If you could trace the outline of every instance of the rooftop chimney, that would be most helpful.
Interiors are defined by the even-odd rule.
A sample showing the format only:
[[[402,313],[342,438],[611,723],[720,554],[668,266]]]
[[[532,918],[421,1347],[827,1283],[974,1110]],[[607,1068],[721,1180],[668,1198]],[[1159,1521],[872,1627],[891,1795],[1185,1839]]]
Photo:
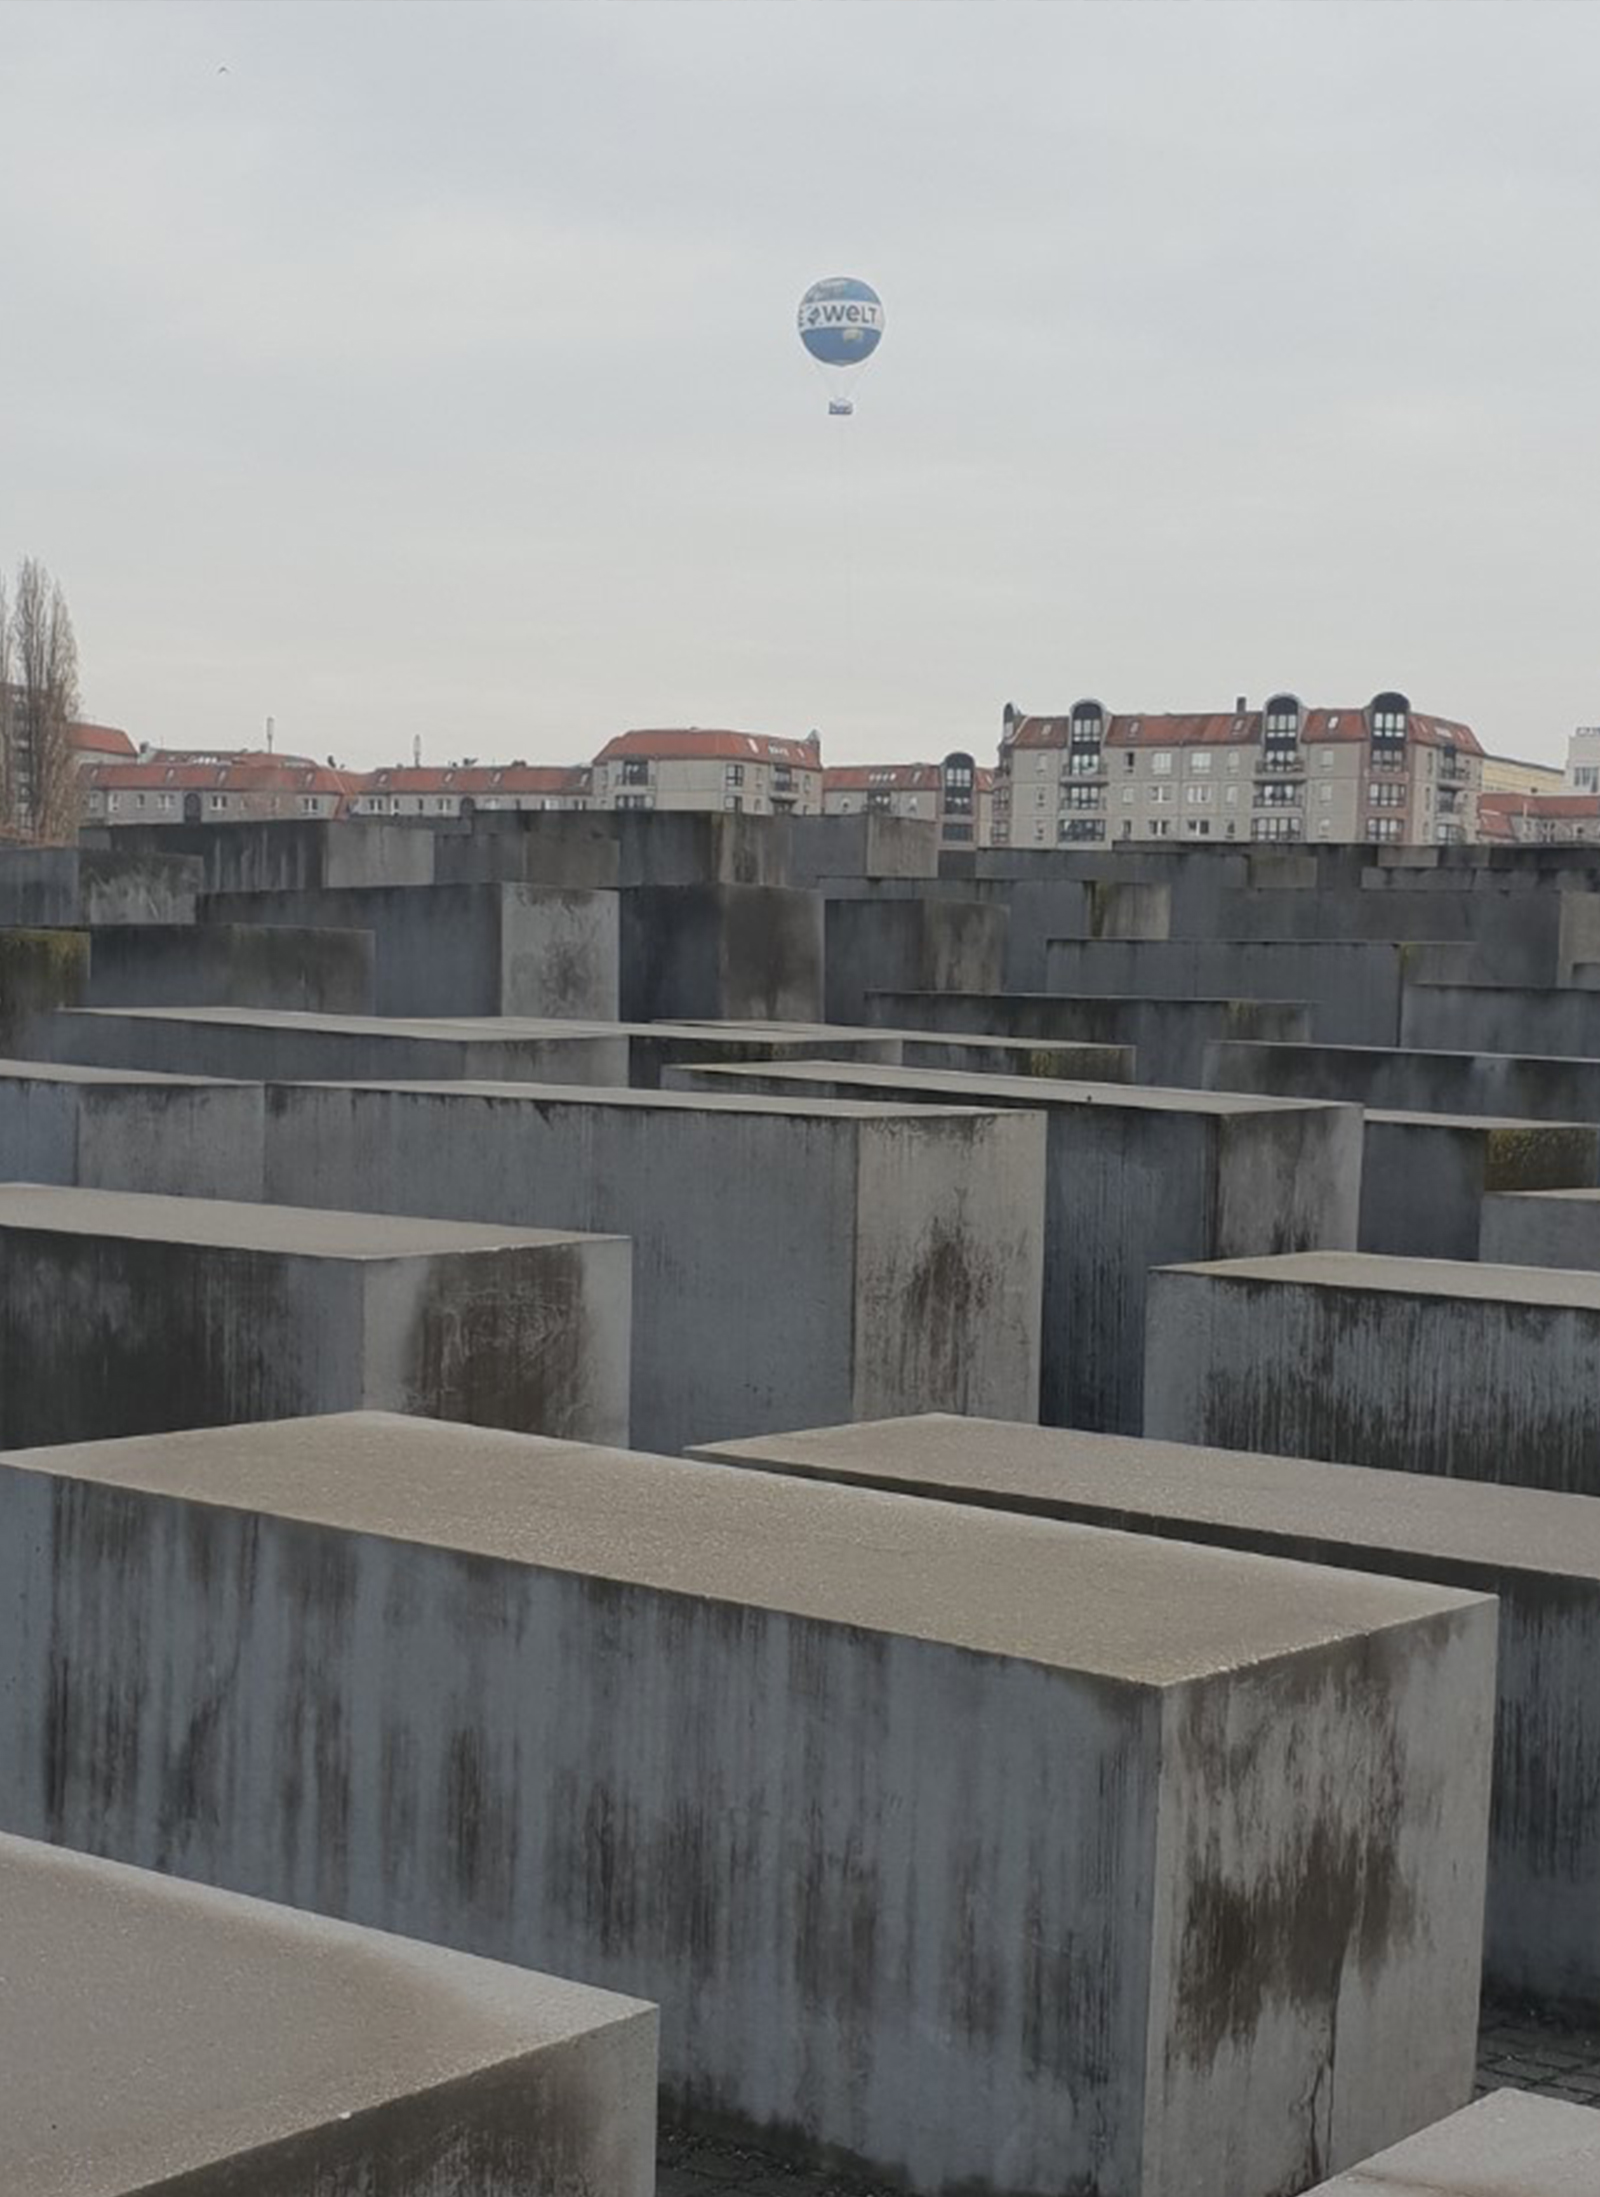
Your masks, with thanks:
[[[1247,712],[1248,705],[1246,696],[1241,695],[1236,698],[1235,709],[1235,714],[1242,715]]]

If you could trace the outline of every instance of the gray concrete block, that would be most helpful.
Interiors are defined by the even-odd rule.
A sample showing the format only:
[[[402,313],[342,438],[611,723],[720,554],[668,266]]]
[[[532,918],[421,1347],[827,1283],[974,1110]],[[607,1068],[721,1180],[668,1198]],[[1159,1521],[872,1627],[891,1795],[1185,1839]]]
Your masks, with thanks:
[[[1549,1190],[1508,1191],[1488,1197],[1482,1206],[1480,1255],[1484,1260],[1514,1265],[1600,1271],[1600,1188],[1565,1186]]]
[[[839,878],[882,879],[889,878],[936,879],[939,867],[939,823],[935,820],[865,812],[847,816],[793,817],[788,821],[790,885],[811,890],[826,880]]]
[[[916,1104],[1022,1107],[1042,1112],[1047,1126],[1043,1211],[1041,1374],[1038,1415],[1048,1423],[1138,1432],[1142,1423],[1147,1276],[1151,1267],[1174,1258],[1240,1256],[1249,1249],[1355,1247],[1359,1196],[1362,1122],[1354,1109],[1055,1081],[1040,1077],[986,1077],[866,1064],[798,1063],[668,1071],[668,1083],[710,1092],[731,1090]]]
[[[629,1027],[634,1087],[658,1089],[667,1068],[794,1060],[863,1061],[895,1066],[940,1068],[970,1073],[1039,1076],[1078,1081],[1134,1083],[1134,1048],[1125,1045],[1061,1043],[849,1026],[720,1022]]]
[[[629,1035],[621,1026],[528,1018],[391,1018],[282,1013],[246,1007],[71,1011],[32,1026],[33,1049],[52,1059],[99,1066],[137,1067],[163,1074],[182,1072],[260,1080],[524,1080],[620,1086],[628,1081]]]
[[[583,1440],[627,1440],[631,1247],[621,1239],[47,1186],[3,1184],[0,1188],[0,1445],[67,1443],[324,1411],[395,1410]]]
[[[1401,1017],[1400,1044],[1411,1048],[1508,1054],[1600,1057],[1600,994],[1580,988],[1535,989],[1493,985],[1427,984],[1408,990]]]
[[[5,1918],[5,1990],[0,1996],[0,2060],[6,2068],[6,2112],[0,2116],[0,2184],[10,2197],[301,2197],[359,2190],[387,2197],[428,2197],[469,2188],[476,2197],[650,2197],[654,2187],[655,2010],[631,1999],[29,1841],[0,1836],[0,1902]]]
[[[887,992],[869,994],[865,1012],[870,1023],[953,1032],[982,1033],[1015,1041],[1127,1044],[1134,1047],[1139,1081],[1189,1089],[1203,1086],[1206,1047],[1220,1038],[1293,1043],[1310,1039],[1310,1008],[1298,1003],[1260,1000],[1069,997],[1051,994]]]
[[[200,858],[207,891],[276,893],[380,885],[419,885],[433,882],[433,834],[383,820],[287,818],[279,820],[123,826],[82,834],[83,843],[126,858],[137,853]]]
[[[1226,1042],[1207,1047],[1205,1081],[1210,1088],[1341,1100],[1389,1110],[1494,1116],[1552,1122],[1600,1123],[1600,1060],[1299,1044]]]
[[[123,1070],[0,1060],[0,1180],[206,1198],[260,1199],[264,1185],[264,1093],[260,1085]]]
[[[0,1053],[13,1057],[26,1054],[35,1025],[58,1010],[81,1005],[87,994],[89,971],[89,938],[87,932],[56,929],[0,929]]]
[[[769,886],[715,884],[631,888],[621,896],[621,1013],[632,1021],[711,1019],[816,1021],[823,1014],[823,912],[818,896]]]
[[[1138,2191],[1140,2197],[1276,2197],[1459,2104],[1472,2080],[1493,1688],[1494,1606],[1439,1589],[575,1445],[378,1418],[300,1422],[10,1458],[0,1469],[0,1806],[15,1829],[658,2000],[666,2100],[924,2192]],[[117,1732],[119,1776],[105,1777],[104,1733]]]
[[[624,1233],[635,1244],[632,1400],[634,1440],[668,1452],[756,1425],[875,1415],[926,1404],[1026,1418],[1037,1414],[1043,1210],[1044,1124],[1010,1111],[900,1107],[470,1083],[379,1087],[275,1086],[268,1096],[266,1195],[284,1203]]]
[[[1398,944],[1385,942],[1241,940],[1203,936],[1150,941],[1053,941],[1047,952],[1046,989],[1072,995],[1223,998],[1234,996],[1306,1003],[1311,1008],[1314,1037],[1326,1044],[1393,1045],[1400,1041],[1402,999],[1408,981],[1470,973],[1470,947],[1450,944]]]
[[[868,1020],[867,995],[877,991],[998,991],[1003,983],[1008,920],[1004,909],[983,902],[942,898],[925,900],[860,898],[826,901],[826,1019],[833,1023],[858,1024]]]
[[[0,846],[0,927],[95,927],[127,922],[163,924],[193,922],[198,893],[203,889],[204,866],[198,857],[134,853],[117,847],[101,851],[84,848]]]
[[[453,829],[436,833],[436,880],[514,882],[569,889],[614,889],[640,886],[751,885],[788,886],[791,819],[693,811],[480,812],[466,832]]]
[[[1600,1125],[1504,1120],[1493,1116],[1464,1116],[1370,1110],[1365,1113],[1359,1248],[1367,1252],[1424,1258],[1473,1259],[1477,1256],[1485,1197],[1502,1191],[1562,1188],[1600,1183]],[[1486,1250],[1489,1259],[1512,1256]],[[1583,1263],[1554,1260],[1529,1263]]]
[[[1506,1998],[1590,2015],[1600,2004],[1600,1707],[1592,1677],[1600,1647],[1600,1507],[1585,1497],[1430,1478],[1299,1459],[933,1415],[718,1444],[695,1452],[704,1459],[937,1500],[1413,1579],[1497,1596],[1500,1616],[1494,1782],[1485,1932],[1485,1982]]]
[[[89,974],[84,1004],[109,1007],[234,1006],[297,1012],[360,1014],[372,1012],[376,988],[373,938],[362,929],[265,924],[164,925],[126,924],[90,933]]]
[[[1496,2091],[1320,2186],[1307,2197],[1591,2197],[1600,2185],[1600,2110],[1507,2089]]]
[[[1592,1373],[1600,1347],[1600,1276],[1517,1266],[1327,1253],[1171,1267],[1150,1276],[1144,1431],[1155,1437],[1591,1495],[1600,1494],[1600,1390]]]
[[[373,994],[366,1011],[399,1018],[473,1015],[605,1020],[618,1013],[618,918],[616,896],[602,892],[564,891],[509,883],[354,888],[208,895],[199,904],[202,924],[329,925],[370,932],[373,940]]]

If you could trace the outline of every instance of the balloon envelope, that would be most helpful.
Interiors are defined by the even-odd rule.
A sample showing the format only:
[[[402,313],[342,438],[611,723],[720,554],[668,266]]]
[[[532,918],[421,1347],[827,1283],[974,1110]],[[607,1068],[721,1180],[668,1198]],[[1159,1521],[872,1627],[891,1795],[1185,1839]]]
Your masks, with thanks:
[[[841,277],[822,280],[809,287],[799,303],[797,322],[800,339],[810,355],[825,367],[846,367],[863,364],[877,348],[883,333],[884,317],[881,299],[871,286],[855,278]]]

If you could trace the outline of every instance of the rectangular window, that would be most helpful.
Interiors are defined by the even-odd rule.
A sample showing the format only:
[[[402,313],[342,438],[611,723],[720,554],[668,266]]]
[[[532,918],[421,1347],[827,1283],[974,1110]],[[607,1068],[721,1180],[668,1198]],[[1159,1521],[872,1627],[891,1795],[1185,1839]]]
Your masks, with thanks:
[[[1173,757],[1171,752],[1157,752],[1152,755],[1151,760],[1152,772],[1157,775],[1170,775],[1173,765]]]
[[[1172,790],[1170,786],[1163,785],[1149,788],[1149,797],[1152,803],[1159,804],[1170,803],[1172,795]]]
[[[1185,788],[1187,803],[1191,806],[1208,806],[1212,799],[1212,789],[1208,786],[1191,784]]]
[[[622,765],[621,780],[623,785],[632,787],[649,785],[651,767],[648,759],[625,759]]]
[[[741,788],[744,783],[744,767],[740,764],[730,764],[725,771],[725,787],[730,788]]]
[[[1318,763],[1320,768],[1324,770],[1332,770],[1335,758],[1334,750],[1330,747],[1321,747],[1318,752]]]
[[[735,812],[743,811],[743,800],[740,794],[725,794],[723,806],[726,811]]]
[[[1191,755],[1188,760],[1188,766],[1191,774],[1206,774],[1211,771],[1213,758],[1209,751],[1200,751]]]
[[[1126,786],[1122,790],[1121,799],[1123,806],[1131,806],[1136,798],[1137,788]]]
[[[618,810],[640,811],[652,809],[654,805],[653,795],[648,794],[618,794],[615,805]]]

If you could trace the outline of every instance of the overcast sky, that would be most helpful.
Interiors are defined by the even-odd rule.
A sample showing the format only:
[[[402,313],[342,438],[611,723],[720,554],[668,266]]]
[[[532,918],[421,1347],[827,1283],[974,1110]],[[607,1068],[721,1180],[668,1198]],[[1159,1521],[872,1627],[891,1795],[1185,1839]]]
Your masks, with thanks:
[[[410,755],[583,759],[625,726],[690,723],[822,736],[830,761],[994,749],[1003,703],[1053,711],[1090,692],[1115,710],[1219,709],[1280,687],[1348,706],[1387,686],[1474,724],[1491,748],[1558,758],[1572,724],[1600,719],[1600,130],[1600,8],[1558,0],[1373,5],[1371,0],[743,5],[302,0],[0,0],[0,560],[41,556],[68,590],[92,713],[163,744],[252,744],[272,713],[281,747],[365,766]],[[851,420],[834,420],[793,325],[807,283],[849,272],[881,291],[888,329]]]

